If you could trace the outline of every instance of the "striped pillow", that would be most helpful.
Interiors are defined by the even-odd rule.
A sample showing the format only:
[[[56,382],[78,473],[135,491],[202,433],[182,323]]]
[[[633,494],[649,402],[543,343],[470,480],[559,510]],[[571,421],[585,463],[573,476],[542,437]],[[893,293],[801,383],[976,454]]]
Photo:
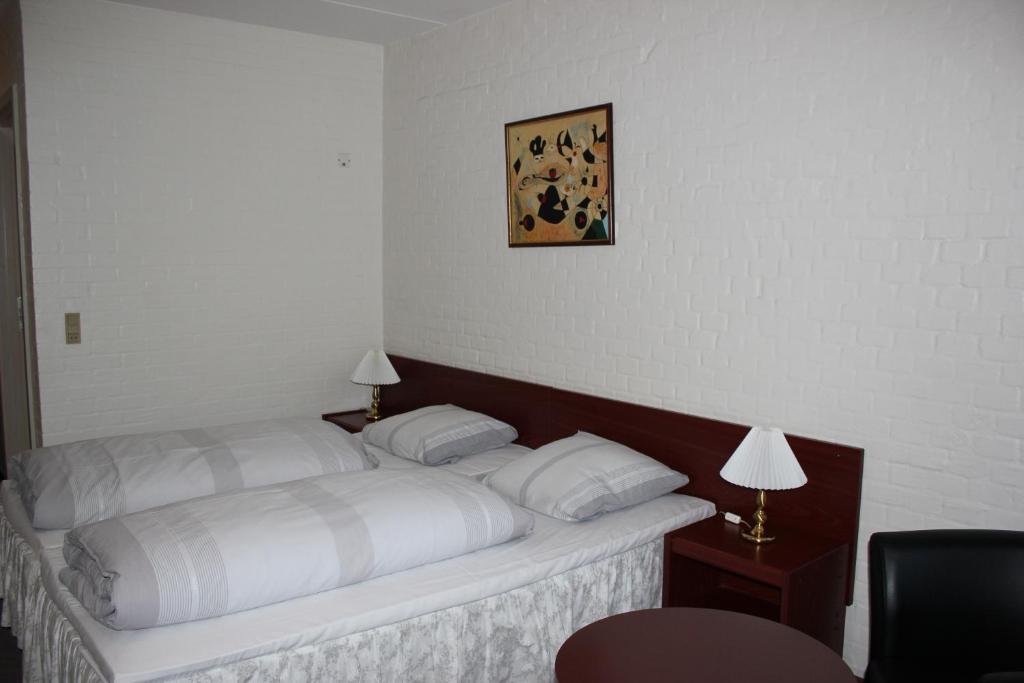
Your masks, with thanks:
[[[463,456],[468,456],[507,445],[518,437],[517,431],[510,425],[480,413],[466,410],[450,404],[425,407],[390,417],[368,425],[361,431],[364,442],[384,449],[395,455],[427,465],[439,465],[454,461]]]
[[[550,443],[500,468],[486,477],[485,484],[522,506],[537,512],[566,521],[579,521],[651,500],[683,486],[689,482],[689,478],[646,456],[625,446],[585,432],[579,432],[574,436]]]
[[[339,472],[361,471],[378,467],[377,459],[366,453],[362,443],[335,425],[313,418],[283,418],[195,429],[106,437],[34,449],[10,457],[11,471],[34,527],[45,529],[69,528],[192,498]]]

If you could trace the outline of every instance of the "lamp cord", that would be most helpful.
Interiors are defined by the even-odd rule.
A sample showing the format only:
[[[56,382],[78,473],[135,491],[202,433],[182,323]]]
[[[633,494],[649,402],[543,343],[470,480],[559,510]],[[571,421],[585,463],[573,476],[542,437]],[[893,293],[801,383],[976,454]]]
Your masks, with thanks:
[[[737,524],[741,524],[751,530],[752,526],[748,522],[738,515],[734,515],[738,518]],[[725,511],[720,511],[716,513],[724,516],[727,514]]]

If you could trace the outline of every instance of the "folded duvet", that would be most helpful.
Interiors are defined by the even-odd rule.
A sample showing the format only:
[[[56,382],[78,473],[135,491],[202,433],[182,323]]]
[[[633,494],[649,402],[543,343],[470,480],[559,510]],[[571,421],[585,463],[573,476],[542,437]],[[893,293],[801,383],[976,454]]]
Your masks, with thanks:
[[[35,528],[62,529],[191,498],[325,474],[375,468],[376,459],[367,454],[362,443],[340,428],[318,419],[293,418],[269,420],[198,429],[99,438],[24,451],[10,458],[10,470]]]
[[[293,482],[195,499],[76,528],[66,534],[63,552],[68,566],[60,571],[60,579],[95,618],[113,629],[136,629],[207,618],[307,595],[463,554],[520,537],[532,530],[533,516],[473,479],[452,473],[417,468],[410,470],[380,470],[315,477]]]

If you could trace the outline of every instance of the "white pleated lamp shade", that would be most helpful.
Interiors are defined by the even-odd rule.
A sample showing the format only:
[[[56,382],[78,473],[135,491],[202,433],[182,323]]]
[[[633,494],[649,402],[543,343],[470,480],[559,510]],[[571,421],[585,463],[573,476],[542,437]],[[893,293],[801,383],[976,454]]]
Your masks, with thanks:
[[[776,428],[753,427],[748,433],[720,472],[723,479],[737,485],[754,489],[781,490],[797,488],[806,484],[807,479],[782,431]]]
[[[353,383],[364,385],[387,385],[399,383],[400,379],[385,353],[380,349],[370,349],[356,368],[351,377]]]

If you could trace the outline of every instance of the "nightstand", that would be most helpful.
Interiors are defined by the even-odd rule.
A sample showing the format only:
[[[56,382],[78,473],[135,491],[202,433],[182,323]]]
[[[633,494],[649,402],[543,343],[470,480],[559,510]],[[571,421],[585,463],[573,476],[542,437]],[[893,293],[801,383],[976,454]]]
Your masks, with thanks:
[[[323,414],[321,419],[332,423],[342,428],[351,433],[357,433],[362,431],[367,424],[366,409],[363,409]]]
[[[712,608],[740,612],[762,617],[788,625],[808,634],[842,655],[849,548],[845,542],[813,535],[777,524],[770,528],[778,537],[773,543],[758,545],[741,539],[738,525],[729,524],[717,516],[668,533],[665,538],[663,606]]]

